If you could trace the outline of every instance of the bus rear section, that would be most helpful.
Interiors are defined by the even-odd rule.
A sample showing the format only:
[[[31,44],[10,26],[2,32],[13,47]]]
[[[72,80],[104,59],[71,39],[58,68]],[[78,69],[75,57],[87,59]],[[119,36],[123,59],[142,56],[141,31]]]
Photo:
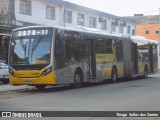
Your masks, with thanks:
[[[149,40],[145,38],[141,37],[133,36],[129,39],[124,39],[123,42],[124,51],[123,49],[124,63],[124,77],[135,77],[142,76],[143,78],[147,78],[147,75],[150,74],[156,73],[158,70],[158,57],[157,48],[158,42],[152,41],[154,40]]]

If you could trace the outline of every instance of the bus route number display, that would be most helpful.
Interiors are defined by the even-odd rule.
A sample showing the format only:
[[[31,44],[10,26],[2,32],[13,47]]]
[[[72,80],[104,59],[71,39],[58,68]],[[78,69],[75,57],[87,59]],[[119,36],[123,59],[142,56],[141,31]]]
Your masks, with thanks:
[[[16,31],[14,35],[13,33],[13,36],[18,37],[25,36],[29,36],[42,35],[49,35],[49,30],[47,29],[38,29],[36,30],[28,30]]]

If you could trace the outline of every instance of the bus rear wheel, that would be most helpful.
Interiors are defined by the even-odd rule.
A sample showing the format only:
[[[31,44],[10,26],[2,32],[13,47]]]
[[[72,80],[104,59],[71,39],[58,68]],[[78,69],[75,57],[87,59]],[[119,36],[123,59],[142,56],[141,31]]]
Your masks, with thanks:
[[[143,79],[146,79],[148,75],[148,69],[146,65],[144,69]]]
[[[74,84],[72,84],[73,89],[74,88],[78,88],[82,87],[82,85],[83,79],[82,81],[83,78],[82,73],[78,70],[77,69],[74,75]]]
[[[36,85],[35,87],[39,90],[43,90],[46,86],[47,85]]]
[[[118,76],[117,70],[116,67],[114,67],[112,68],[111,79],[112,84],[113,83],[117,82]]]

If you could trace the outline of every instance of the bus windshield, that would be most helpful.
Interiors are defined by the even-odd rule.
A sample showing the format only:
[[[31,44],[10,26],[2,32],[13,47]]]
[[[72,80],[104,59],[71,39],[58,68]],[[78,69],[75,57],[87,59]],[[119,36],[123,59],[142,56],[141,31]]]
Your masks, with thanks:
[[[13,39],[12,40],[10,50],[10,64],[15,65],[28,65],[49,64],[50,62],[51,47],[51,43],[52,39],[51,36],[44,36],[40,35],[38,36],[32,36],[24,37],[20,37]]]

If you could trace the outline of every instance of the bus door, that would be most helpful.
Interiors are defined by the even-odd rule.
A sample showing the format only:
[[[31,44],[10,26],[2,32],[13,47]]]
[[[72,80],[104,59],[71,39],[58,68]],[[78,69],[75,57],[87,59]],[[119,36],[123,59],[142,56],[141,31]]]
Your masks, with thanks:
[[[132,67],[132,73],[134,74],[138,74],[138,56],[137,52],[138,54],[137,49],[137,44],[136,43],[132,43],[131,47],[132,45],[131,50],[132,53],[131,53]]]
[[[95,52],[95,47],[93,46],[95,46],[94,42],[96,42],[92,39],[88,39],[87,41],[88,51],[88,69],[89,79],[93,79],[96,78],[96,67]]]
[[[56,72],[57,82],[57,84],[69,84],[70,82],[69,68],[68,65],[69,67],[68,52],[68,40],[64,33],[64,31],[59,31],[61,30],[57,31],[56,32],[55,43],[54,47],[55,45],[54,51],[55,49],[54,56],[54,68]]]
[[[151,45],[149,45],[149,72],[152,73],[154,72],[154,66],[153,57],[154,59],[153,54],[153,46]]]

